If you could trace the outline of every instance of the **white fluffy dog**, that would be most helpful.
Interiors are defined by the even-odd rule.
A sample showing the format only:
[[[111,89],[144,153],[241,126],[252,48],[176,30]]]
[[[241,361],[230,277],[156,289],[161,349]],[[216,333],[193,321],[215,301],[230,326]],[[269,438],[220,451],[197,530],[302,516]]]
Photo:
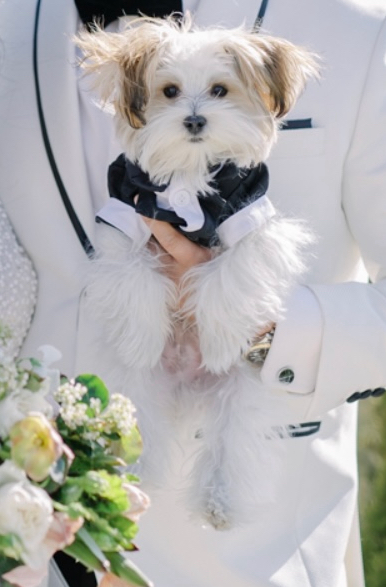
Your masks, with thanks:
[[[271,492],[272,462],[264,456],[273,443],[269,427],[278,423],[273,399],[263,390],[258,367],[244,359],[252,340],[284,314],[286,296],[304,269],[300,253],[309,238],[301,223],[281,218],[253,180],[266,182],[265,161],[276,138],[279,119],[289,111],[310,76],[318,75],[312,55],[286,41],[239,29],[196,30],[187,18],[184,22],[141,18],[119,33],[106,33],[96,26],[94,32],[82,32],[76,41],[86,57],[81,65],[92,74],[103,102],[112,108],[125,156],[110,174],[111,189],[125,192],[122,201],[114,197],[100,213],[98,244],[87,287],[88,304],[103,327],[103,336],[116,355],[112,367],[122,391],[130,395],[137,406],[144,443],[141,477],[161,483],[165,476],[177,427],[196,440],[195,458],[189,477],[190,506],[217,529],[225,529],[250,519],[257,505]],[[158,218],[177,218],[176,228],[200,244],[210,244],[213,252],[211,260],[188,271],[181,285],[174,282],[165,270],[165,256],[135,208],[140,212]],[[140,176],[135,188],[126,182],[136,174]],[[209,202],[216,202],[221,209],[212,210]]]

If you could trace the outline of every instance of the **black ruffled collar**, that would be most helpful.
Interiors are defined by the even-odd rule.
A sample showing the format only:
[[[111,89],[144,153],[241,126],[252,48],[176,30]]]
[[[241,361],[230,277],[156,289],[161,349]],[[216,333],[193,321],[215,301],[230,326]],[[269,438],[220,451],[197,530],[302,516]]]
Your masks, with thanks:
[[[265,194],[268,188],[268,169],[264,163],[260,163],[256,168],[239,168],[234,164],[230,162],[218,167],[218,171],[214,168],[209,170],[215,174],[212,184],[216,191],[215,195],[197,194],[204,216],[204,224],[200,229],[193,232],[183,231],[186,221],[177,215],[175,211],[161,209],[157,204],[155,192],[164,192],[169,185],[157,185],[151,182],[149,176],[137,165],[128,160],[122,153],[109,167],[108,176],[108,185],[110,196],[133,207],[140,214],[147,217],[169,222],[189,239],[204,246],[211,246],[217,242],[216,229],[225,220],[248,204],[255,201]],[[133,198],[138,195],[136,204]]]

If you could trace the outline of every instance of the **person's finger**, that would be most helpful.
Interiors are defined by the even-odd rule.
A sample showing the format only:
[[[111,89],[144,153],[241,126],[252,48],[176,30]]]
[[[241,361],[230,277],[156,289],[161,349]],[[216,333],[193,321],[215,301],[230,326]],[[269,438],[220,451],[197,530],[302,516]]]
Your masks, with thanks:
[[[165,251],[171,255],[182,267],[189,268],[206,261],[210,259],[211,255],[209,250],[194,243],[174,229],[169,223],[144,217],[142,217],[156,239]]]

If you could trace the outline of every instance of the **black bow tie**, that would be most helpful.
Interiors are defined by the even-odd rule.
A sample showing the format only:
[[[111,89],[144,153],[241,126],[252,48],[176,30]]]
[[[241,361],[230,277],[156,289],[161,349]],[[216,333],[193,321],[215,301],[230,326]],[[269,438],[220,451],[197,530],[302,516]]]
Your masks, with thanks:
[[[187,223],[173,211],[161,209],[157,205],[155,192],[164,192],[168,185],[155,185],[141,168],[127,159],[123,153],[109,166],[108,178],[109,195],[133,207],[141,215],[171,223],[178,230],[188,238],[204,246],[210,246],[217,243],[216,228],[227,218],[245,206],[261,197],[266,193],[268,186],[268,169],[264,163],[260,163],[257,167],[249,169],[242,169],[230,162],[218,167],[218,172],[215,167],[209,170],[215,174],[212,183],[217,192],[208,197],[204,194],[198,194],[198,199],[204,215],[204,224],[201,229],[194,232],[186,232],[182,229]],[[138,194],[138,201],[134,200]],[[104,221],[97,217],[97,221]]]
[[[129,15],[138,15],[141,13],[147,16],[164,17],[173,12],[182,12],[182,0],[138,0],[133,2],[132,0],[75,0],[76,5],[81,19],[85,24],[93,22],[94,20],[101,21],[105,27],[120,16]]]

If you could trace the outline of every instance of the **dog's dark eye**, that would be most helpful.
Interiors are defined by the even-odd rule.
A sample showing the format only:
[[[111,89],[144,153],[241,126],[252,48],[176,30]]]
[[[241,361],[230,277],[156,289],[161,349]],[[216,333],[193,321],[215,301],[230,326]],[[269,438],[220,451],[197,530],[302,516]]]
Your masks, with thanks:
[[[214,97],[219,97],[219,98],[223,97],[228,93],[228,89],[222,85],[218,84],[215,85],[211,87],[211,95]]]
[[[179,88],[175,85],[169,85],[171,86],[166,86],[163,90],[164,95],[168,98],[174,98],[178,96],[180,92]]]

